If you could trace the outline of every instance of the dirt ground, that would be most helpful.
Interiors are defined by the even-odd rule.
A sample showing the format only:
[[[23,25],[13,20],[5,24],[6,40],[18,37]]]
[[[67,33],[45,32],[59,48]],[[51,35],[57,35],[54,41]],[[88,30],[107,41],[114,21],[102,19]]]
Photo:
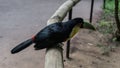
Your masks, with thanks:
[[[110,44],[106,39],[106,37],[103,37],[105,36],[97,31],[81,30],[76,37],[72,39],[71,46],[71,55],[70,55],[72,59],[70,60],[66,60],[65,64],[65,68],[120,68],[120,54],[119,50],[120,52],[120,47],[114,49],[113,47],[113,51],[109,51],[109,53],[107,52],[109,54],[104,55],[102,54],[106,51],[105,50],[97,46],[99,44],[108,44],[109,47],[110,45]],[[114,44],[110,46],[115,46],[115,44]],[[111,37],[110,35],[109,37]]]
[[[111,34],[103,34],[98,31],[99,30],[94,31],[85,29],[81,30],[80,31],[71,41],[71,51],[70,55],[71,59],[70,60],[66,59],[65,64],[65,68],[120,68],[120,46],[119,48],[120,43],[118,42],[112,41],[112,39],[113,35]],[[97,21],[99,20],[102,15],[102,11],[100,11],[95,14],[94,13],[93,23],[91,23],[95,25],[94,26],[98,29],[102,29],[97,27],[98,23]]]
[[[32,46],[24,50],[18,54],[12,55],[10,54],[10,50],[20,42],[21,42],[29,37],[30,37],[37,32],[42,28],[45,26],[46,22],[49,18],[55,11],[65,0],[56,0],[58,1],[53,0],[53,2],[49,0],[48,1],[42,0],[10,0],[12,1],[6,0],[0,0],[0,24],[0,45],[0,68],[44,68],[44,64],[45,50],[35,51]],[[109,53],[109,56],[103,55],[102,55],[104,52],[105,51],[96,45],[101,44],[106,44],[115,46],[114,45],[116,44],[108,42],[105,36],[97,31],[92,31],[86,30],[84,29],[79,32],[76,37],[73,38],[71,42],[71,52],[70,57],[73,59],[69,60],[67,60],[64,56],[65,62],[65,68],[120,68],[120,53],[119,55],[120,48],[117,48]],[[89,20],[90,0],[82,0],[80,3],[73,8],[74,9],[73,13],[73,17],[78,17],[80,16],[86,19],[87,20]],[[101,10],[100,8],[102,4],[100,0],[99,0],[95,2],[95,3],[93,22],[96,22],[99,18],[99,17]],[[50,7],[55,7],[51,9]],[[112,36],[110,35],[109,35],[110,37]],[[65,49],[64,52],[65,54]]]
[[[71,41],[71,51],[70,55],[71,59],[70,60],[66,59],[65,60],[65,68],[120,68],[120,46],[119,48],[120,43],[119,42],[115,42],[114,40],[114,43],[111,39],[113,36],[114,35],[110,34],[105,35],[101,33],[97,30],[98,31],[93,31],[85,29],[81,30],[80,31]],[[93,23],[95,26],[98,22],[97,21],[99,20],[102,15],[102,11],[97,11],[99,12],[94,13],[93,18]]]

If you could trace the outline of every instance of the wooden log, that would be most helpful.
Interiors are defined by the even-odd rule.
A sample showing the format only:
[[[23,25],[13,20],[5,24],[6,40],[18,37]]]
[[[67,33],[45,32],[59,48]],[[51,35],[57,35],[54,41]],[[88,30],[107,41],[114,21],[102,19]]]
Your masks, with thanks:
[[[59,45],[55,45],[55,47],[49,48],[46,50],[45,61],[45,68],[64,68],[63,58],[63,54],[62,50],[63,52],[62,45],[64,44],[57,44]],[[80,1],[81,0],[68,0],[58,8],[58,10],[52,15],[54,16],[50,16],[52,17],[48,20],[47,25],[57,22],[62,21],[65,17],[67,15],[67,11],[68,13],[70,9]]]
[[[60,6],[57,11],[53,14],[49,20],[48,19],[47,25],[57,22],[62,21],[65,17],[71,8],[77,4],[80,0],[68,0]]]

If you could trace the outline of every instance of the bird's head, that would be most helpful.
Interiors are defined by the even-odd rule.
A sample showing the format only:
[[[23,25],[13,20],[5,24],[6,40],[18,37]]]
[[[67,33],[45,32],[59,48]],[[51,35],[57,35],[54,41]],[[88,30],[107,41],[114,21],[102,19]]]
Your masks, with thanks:
[[[72,19],[77,23],[75,24],[81,28],[89,29],[94,30],[96,30],[94,26],[90,23],[84,21],[83,18],[78,18],[80,17]]]

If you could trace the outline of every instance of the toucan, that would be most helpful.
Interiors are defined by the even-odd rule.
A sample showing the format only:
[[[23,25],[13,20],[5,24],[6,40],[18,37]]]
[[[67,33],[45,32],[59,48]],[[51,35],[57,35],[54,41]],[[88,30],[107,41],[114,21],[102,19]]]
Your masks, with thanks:
[[[34,43],[35,44],[34,46],[35,50],[38,50],[51,47],[59,43],[64,42],[70,39],[78,32],[80,28],[85,28],[95,30],[95,27],[91,24],[87,22],[84,22],[83,18],[77,17],[79,18],[75,18],[71,20],[64,22],[58,22],[51,24],[47,26],[41,30],[35,35],[29,39],[21,43],[11,50],[12,55],[13,54],[17,53],[26,48],[32,44]]]

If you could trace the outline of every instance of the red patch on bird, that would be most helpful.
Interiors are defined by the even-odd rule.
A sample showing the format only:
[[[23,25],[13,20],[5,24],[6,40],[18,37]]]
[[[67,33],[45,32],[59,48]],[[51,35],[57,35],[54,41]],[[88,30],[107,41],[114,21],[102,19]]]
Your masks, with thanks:
[[[35,36],[33,34],[32,38],[33,42],[35,40]]]

